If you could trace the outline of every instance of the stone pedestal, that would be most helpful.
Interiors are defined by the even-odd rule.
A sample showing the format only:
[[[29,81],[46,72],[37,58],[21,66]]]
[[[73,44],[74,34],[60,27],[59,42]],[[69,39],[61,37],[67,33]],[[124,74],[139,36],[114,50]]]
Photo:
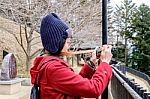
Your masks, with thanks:
[[[0,95],[10,95],[15,94],[19,92],[21,88],[21,83],[22,79],[18,78],[13,79],[8,81],[1,81],[0,79]]]

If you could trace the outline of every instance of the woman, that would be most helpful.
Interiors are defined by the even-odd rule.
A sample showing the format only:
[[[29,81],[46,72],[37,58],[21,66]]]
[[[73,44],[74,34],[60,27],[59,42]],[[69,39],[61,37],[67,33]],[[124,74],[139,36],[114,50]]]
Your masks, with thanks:
[[[55,14],[54,13],[50,13],[42,19],[40,30],[40,32],[42,43],[44,48],[43,52],[40,56],[35,59],[34,64],[30,71],[32,84],[35,82],[36,76],[37,74],[37,83],[39,83],[40,87],[40,99],[83,99],[83,97],[91,98],[95,98],[101,95],[108,83],[111,78],[112,73],[112,69],[109,64],[110,61],[112,57],[111,50],[111,46],[109,45],[103,45],[100,59],[101,57],[101,62],[97,69],[98,70],[95,70],[95,66],[88,64],[84,64],[84,65],[79,74],[76,74],[73,70],[69,64],[68,64],[63,60],[61,58],[60,53],[65,52],[69,49],[70,45],[70,36],[68,30],[69,29],[67,25]],[[96,57],[94,52],[92,58],[92,59]],[[90,62],[93,64],[91,60]]]

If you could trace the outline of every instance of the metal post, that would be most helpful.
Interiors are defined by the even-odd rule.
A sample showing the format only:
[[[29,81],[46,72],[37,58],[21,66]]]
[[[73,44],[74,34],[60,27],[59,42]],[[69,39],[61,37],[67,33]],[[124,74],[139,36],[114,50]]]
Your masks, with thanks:
[[[117,42],[116,46],[117,50],[117,56],[116,60],[118,61],[119,58],[118,57],[119,50],[118,49],[118,39],[119,35],[117,33]]]
[[[102,0],[102,45],[107,44],[107,0]],[[101,99],[108,99],[108,84],[107,86],[102,94],[102,95]]]
[[[107,44],[107,0],[102,0],[102,45]]]

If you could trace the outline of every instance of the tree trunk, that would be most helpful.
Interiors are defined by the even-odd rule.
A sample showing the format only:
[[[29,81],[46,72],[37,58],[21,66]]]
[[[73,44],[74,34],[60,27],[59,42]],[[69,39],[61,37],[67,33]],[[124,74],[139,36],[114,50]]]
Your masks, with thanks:
[[[28,57],[26,57],[26,71],[30,71],[29,70],[31,59]]]
[[[128,60],[127,62],[128,58],[127,60],[128,54],[127,43],[127,39],[125,35],[125,66],[128,66]]]
[[[26,37],[27,42],[27,46],[26,51],[27,52],[26,59],[26,71],[29,71],[29,69],[32,57],[31,56],[31,40],[33,36],[33,30],[32,27],[29,33],[29,35],[30,36]],[[26,30],[25,32],[26,36],[28,34]],[[27,29],[26,27],[25,29]]]

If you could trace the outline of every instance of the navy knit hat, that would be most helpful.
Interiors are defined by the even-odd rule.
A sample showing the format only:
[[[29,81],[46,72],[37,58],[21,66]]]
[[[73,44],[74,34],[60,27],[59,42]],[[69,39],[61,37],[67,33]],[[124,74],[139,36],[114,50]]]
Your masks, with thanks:
[[[51,13],[49,14],[42,19],[40,30],[41,38],[44,49],[48,50],[51,53],[58,53],[56,52],[61,51],[64,45],[65,40],[68,38],[68,34],[66,30],[70,28],[56,15],[57,14]]]

